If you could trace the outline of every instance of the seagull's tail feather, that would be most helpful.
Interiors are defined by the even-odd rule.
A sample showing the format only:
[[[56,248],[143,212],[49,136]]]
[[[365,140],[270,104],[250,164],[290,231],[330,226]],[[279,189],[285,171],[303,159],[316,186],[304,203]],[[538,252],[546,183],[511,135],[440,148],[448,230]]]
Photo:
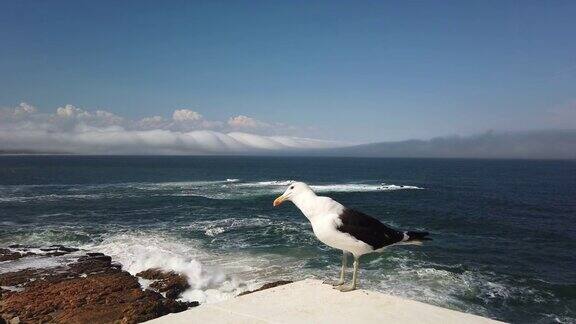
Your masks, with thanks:
[[[430,232],[409,231],[405,232],[404,233],[404,238],[405,238],[402,242],[405,244],[409,244],[420,245],[425,241],[429,241],[433,239],[428,237],[429,233]]]

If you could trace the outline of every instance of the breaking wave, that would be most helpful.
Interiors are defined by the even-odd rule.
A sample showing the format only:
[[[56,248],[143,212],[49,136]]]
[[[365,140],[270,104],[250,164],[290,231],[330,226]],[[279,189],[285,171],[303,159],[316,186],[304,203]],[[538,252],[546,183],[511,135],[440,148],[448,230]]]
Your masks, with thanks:
[[[382,183],[376,184],[348,183],[344,183],[342,184],[310,184],[310,187],[317,192],[357,192],[380,191],[405,190],[418,190],[423,188],[415,186],[403,185],[398,185]],[[295,181],[293,180],[280,180],[276,181],[269,181],[253,182],[241,183],[236,186],[244,187],[284,187],[289,185]]]
[[[292,275],[298,276],[301,271],[297,270],[302,265],[300,260],[290,257],[264,254],[260,255],[239,252],[231,253],[204,250],[200,241],[176,239],[167,235],[156,233],[126,233],[112,235],[99,243],[88,244],[81,247],[87,250],[104,253],[111,256],[113,260],[120,263],[124,269],[134,275],[141,271],[152,268],[158,268],[169,271],[173,271],[185,275],[191,287],[181,295],[181,299],[187,301],[198,301],[202,303],[213,303],[231,298],[246,290],[253,290],[269,280],[287,277],[288,272],[283,265],[288,265],[296,271],[290,271]]]
[[[119,234],[114,235],[95,245],[90,244],[82,247],[90,250],[104,253],[111,256],[114,260],[122,264],[124,269],[134,275],[141,271],[153,268],[159,268],[165,270],[178,272],[186,276],[191,288],[182,295],[182,300],[205,302],[215,302],[230,298],[250,288],[247,284],[242,282],[232,275],[228,274],[221,268],[215,265],[207,265],[200,260],[210,259],[211,256],[197,247],[197,242],[190,241],[185,244],[159,235]]]
[[[0,186],[0,203],[20,203],[65,200],[88,200],[137,198],[147,196],[200,197],[210,199],[240,199],[261,196],[274,195],[283,191],[294,180],[244,181],[234,178],[224,180],[145,183],[130,182],[126,183],[113,183],[85,185],[40,185]],[[381,183],[325,183],[323,184],[310,184],[311,188],[319,193],[340,192],[371,192],[405,190],[419,190],[424,189],[416,186]],[[45,190],[51,193],[44,194]]]
[[[339,184],[317,185],[311,185],[312,189],[318,192],[359,192],[382,191],[407,190],[422,190],[422,188],[415,186],[401,185],[387,184],[384,183],[380,184]]]
[[[175,238],[165,233],[132,233],[113,234],[99,243],[86,245],[82,248],[107,254],[132,274],[151,268],[158,268],[185,274],[191,287],[181,295],[182,300],[211,303],[229,299],[244,291],[254,289],[264,283],[280,279],[299,280],[306,278],[315,278],[323,280],[335,280],[339,270],[338,257],[331,257],[328,251],[294,255],[283,253],[277,254],[246,252],[236,249],[230,251],[207,248],[201,240]],[[544,300],[552,298],[547,292],[539,291],[501,275],[464,268],[460,265],[433,264],[421,258],[419,254],[404,250],[395,250],[367,261],[362,265],[361,285],[378,291],[485,316],[494,316],[489,309],[500,304],[522,300]],[[258,218],[253,220],[229,219],[195,222],[187,227],[191,230],[202,231],[208,239],[236,230],[250,231],[256,228],[269,228],[273,222],[267,219]],[[311,262],[321,262],[328,267],[310,267]],[[470,303],[469,299],[480,299],[482,303]]]

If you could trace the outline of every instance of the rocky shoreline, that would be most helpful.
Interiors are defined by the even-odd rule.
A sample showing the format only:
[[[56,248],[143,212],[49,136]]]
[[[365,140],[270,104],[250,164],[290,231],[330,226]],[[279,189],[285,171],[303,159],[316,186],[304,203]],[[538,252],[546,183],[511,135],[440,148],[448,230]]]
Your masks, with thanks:
[[[199,302],[185,302],[178,299],[184,291],[190,287],[186,277],[178,273],[156,269],[149,269],[133,275],[123,270],[120,264],[114,263],[110,257],[101,253],[92,253],[74,248],[57,245],[42,248],[16,245],[12,245],[6,248],[0,248],[0,323],[38,323],[42,322],[61,323],[138,323],[171,313],[181,312],[191,307],[199,306]],[[267,284],[258,290],[287,283],[283,281]]]
[[[179,312],[198,305],[198,302],[185,302],[176,300],[182,291],[189,287],[185,277],[176,273],[153,269],[137,275],[153,280],[147,289],[142,289],[138,278],[123,270],[120,265],[113,262],[110,257],[101,253],[91,253],[77,249],[57,245],[44,248],[36,248],[14,245],[0,249],[0,318],[9,323],[55,322],[62,323],[136,323],[152,319],[170,313]],[[27,260],[33,259],[36,264],[48,264],[44,267],[27,267]],[[16,271],[5,271],[9,265]]]

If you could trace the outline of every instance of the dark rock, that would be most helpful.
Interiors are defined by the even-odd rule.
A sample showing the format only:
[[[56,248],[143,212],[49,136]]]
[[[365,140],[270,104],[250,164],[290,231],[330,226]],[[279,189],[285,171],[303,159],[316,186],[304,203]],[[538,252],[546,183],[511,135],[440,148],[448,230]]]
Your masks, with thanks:
[[[135,275],[137,276],[145,279],[152,280],[164,279],[166,276],[166,272],[160,269],[156,268],[152,268],[140,272]]]
[[[194,301],[190,302],[184,302],[187,306],[189,308],[196,307],[200,305],[201,304],[197,301]]]
[[[111,257],[104,255],[85,255],[78,258],[77,262],[69,266],[72,271],[78,274],[87,273],[94,273],[101,272],[112,271],[119,270],[112,267],[112,261]]]
[[[51,322],[64,323],[136,323],[149,320],[170,313],[179,312],[198,305],[198,302],[183,302],[175,300],[188,285],[185,277],[173,272],[149,271],[149,276],[157,278],[155,288],[173,298],[163,297],[158,291],[142,290],[136,277],[121,269],[119,265],[113,263],[110,257],[100,253],[87,253],[68,265],[39,269],[28,269],[0,274],[0,286],[15,286],[24,289],[20,291],[1,290],[0,316],[6,320],[12,320],[17,317],[23,323]],[[53,253],[68,253],[78,251],[58,246],[53,246],[43,249],[49,254],[38,257],[53,258]]]
[[[5,248],[0,248],[0,261],[9,261],[18,259],[23,257],[39,255],[35,253],[30,251],[28,247],[18,244],[14,244],[9,246],[10,250]],[[79,251],[79,249],[74,248],[66,247],[62,245],[52,245],[45,248],[40,248],[39,251],[48,252],[41,255],[45,256],[58,256],[67,254]],[[17,249],[17,251],[11,250],[10,249]]]
[[[114,273],[107,273],[97,274],[83,278],[75,278],[54,283],[42,282],[34,285],[34,289],[28,289],[22,292],[12,294],[6,298],[2,306],[2,313],[19,316],[23,320],[33,322],[46,321],[80,323],[108,323],[120,320],[129,323],[135,323],[147,320],[173,312],[183,311],[188,308],[188,304],[163,298],[159,293],[147,290],[141,290],[137,279],[125,271]]]
[[[62,245],[52,245],[46,248],[40,248],[41,251],[48,252],[44,255],[47,256],[56,256],[65,255],[70,253],[79,251],[80,250],[76,248],[66,247]]]
[[[5,286],[27,286],[34,285],[38,282],[44,281],[49,282],[56,282],[76,277],[85,276],[97,273],[108,273],[121,272],[121,266],[111,263],[111,257],[103,255],[99,255],[94,257],[88,256],[81,256],[77,261],[66,266],[60,266],[48,268],[30,268],[14,272],[4,273],[0,274],[0,285]]]
[[[150,287],[160,292],[166,293],[166,297],[169,298],[174,299],[178,298],[181,294],[183,292],[190,287],[186,278],[184,275],[176,273],[172,271],[165,271],[157,268],[153,268],[138,273],[135,275],[142,278],[150,280],[156,280],[150,284]]]
[[[35,253],[29,252],[23,252],[13,251],[8,249],[2,248],[0,248],[0,262],[3,261],[9,261],[19,259],[23,257],[35,255]]]
[[[63,252],[70,253],[79,251],[79,249],[75,248],[68,247],[61,245],[52,245],[47,248],[40,248],[40,250],[48,252],[50,251],[59,252]]]
[[[250,291],[246,291],[239,294],[238,296],[241,296],[256,292],[264,290],[291,283],[294,281],[281,280],[273,282],[264,284],[264,285],[257,289]]]

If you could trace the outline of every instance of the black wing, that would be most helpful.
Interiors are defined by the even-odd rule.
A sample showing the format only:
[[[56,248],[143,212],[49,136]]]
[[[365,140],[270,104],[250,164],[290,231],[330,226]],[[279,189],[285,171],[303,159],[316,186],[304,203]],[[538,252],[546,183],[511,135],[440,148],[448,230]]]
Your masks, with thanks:
[[[374,250],[402,241],[405,235],[401,232],[385,225],[378,220],[370,216],[352,209],[346,209],[338,216],[343,223],[337,229],[342,232],[347,233],[373,247]]]

